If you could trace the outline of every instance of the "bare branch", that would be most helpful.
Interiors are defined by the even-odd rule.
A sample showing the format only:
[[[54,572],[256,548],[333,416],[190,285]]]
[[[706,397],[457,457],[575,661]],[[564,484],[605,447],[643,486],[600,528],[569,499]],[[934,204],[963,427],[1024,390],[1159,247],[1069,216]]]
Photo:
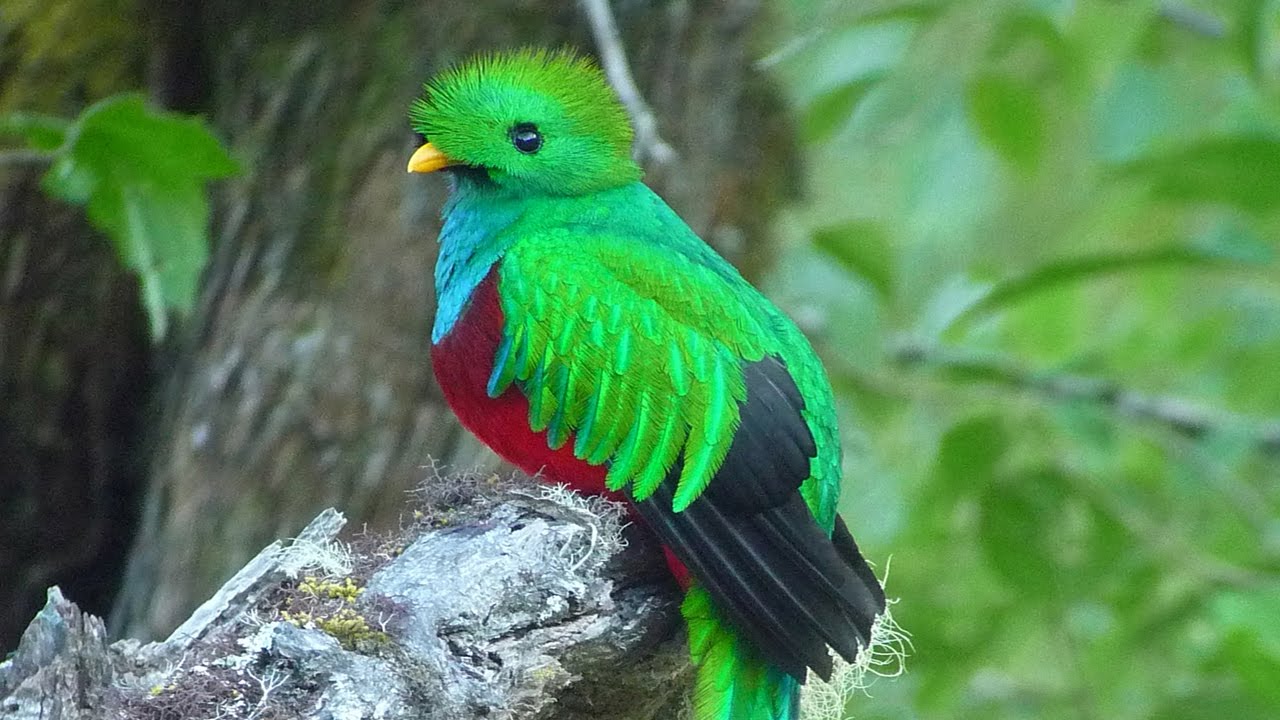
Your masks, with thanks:
[[[659,135],[656,117],[640,92],[631,73],[614,16],[607,0],[582,0],[581,4],[588,19],[606,77],[615,90],[631,118],[635,131],[635,155],[638,162],[649,161],[660,166],[671,162],[677,158],[677,152]]]
[[[1227,34],[1228,30],[1226,22],[1217,15],[1179,3],[1169,2],[1160,5],[1158,13],[1160,17],[1174,26],[1203,37],[1215,39],[1223,39]]]
[[[1004,358],[959,352],[908,341],[899,344],[892,356],[899,365],[910,367],[926,366],[977,380],[1035,393],[1052,399],[1091,402],[1108,407],[1120,415],[1163,425],[1182,435],[1195,438],[1226,432],[1245,432],[1260,451],[1280,455],[1280,419],[1251,419],[1224,411],[1206,408],[1182,398],[1149,395],[1126,389],[1109,380],[1065,373],[1040,373],[1017,365]]]
[[[52,162],[53,157],[50,153],[36,150],[5,150],[0,152],[0,167],[15,166],[44,166]]]

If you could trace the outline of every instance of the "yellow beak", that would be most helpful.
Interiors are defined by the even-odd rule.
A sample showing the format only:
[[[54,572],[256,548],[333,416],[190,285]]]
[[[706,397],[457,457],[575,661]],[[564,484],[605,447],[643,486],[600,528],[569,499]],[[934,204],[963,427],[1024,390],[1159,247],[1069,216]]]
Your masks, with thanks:
[[[437,171],[446,167],[458,164],[455,160],[451,159],[428,142],[417,149],[412,155],[408,162],[407,171],[411,173],[429,173]]]

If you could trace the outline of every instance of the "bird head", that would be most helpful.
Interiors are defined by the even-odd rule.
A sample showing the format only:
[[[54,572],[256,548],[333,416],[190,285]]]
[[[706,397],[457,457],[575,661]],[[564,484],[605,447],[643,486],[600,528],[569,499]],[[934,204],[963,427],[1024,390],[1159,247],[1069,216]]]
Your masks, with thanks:
[[[527,50],[478,56],[440,74],[426,84],[424,95],[413,104],[410,113],[413,128],[429,140],[414,153],[407,168],[411,172],[429,172],[449,168],[468,168],[472,171],[458,174],[520,195],[579,195],[619,186],[639,179],[642,173],[630,155],[633,134],[625,111],[594,62],[569,50]]]

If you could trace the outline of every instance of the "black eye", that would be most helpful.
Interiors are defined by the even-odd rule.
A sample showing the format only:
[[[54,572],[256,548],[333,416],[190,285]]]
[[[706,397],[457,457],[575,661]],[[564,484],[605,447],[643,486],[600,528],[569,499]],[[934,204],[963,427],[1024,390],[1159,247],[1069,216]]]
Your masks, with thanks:
[[[511,139],[514,146],[518,151],[527,154],[534,154],[540,149],[543,143],[543,139],[536,126],[531,123],[519,123],[511,129]]]

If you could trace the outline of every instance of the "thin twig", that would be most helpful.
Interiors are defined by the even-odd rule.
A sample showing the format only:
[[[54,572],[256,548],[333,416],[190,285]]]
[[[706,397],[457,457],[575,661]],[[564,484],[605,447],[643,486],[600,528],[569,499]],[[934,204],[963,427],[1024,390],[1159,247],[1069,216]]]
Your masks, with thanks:
[[[677,157],[675,150],[659,135],[656,117],[640,92],[632,75],[613,14],[607,0],[582,0],[581,4],[588,18],[601,60],[602,69],[631,118],[635,131],[635,154],[638,161],[649,161],[660,166],[674,161]]]
[[[1194,34],[1213,39],[1221,39],[1225,37],[1228,31],[1227,22],[1218,16],[1202,10],[1178,3],[1167,2],[1160,4],[1158,13],[1160,17],[1171,24]]]
[[[1121,415],[1163,425],[1184,436],[1198,438],[1225,432],[1243,431],[1260,451],[1280,455],[1280,419],[1250,419],[1225,411],[1209,409],[1182,398],[1149,395],[1126,389],[1108,380],[1064,373],[1040,373],[1019,366],[1003,358],[954,351],[913,342],[902,342],[893,352],[894,361],[903,366],[927,366],[987,382],[1027,391],[1060,400],[1093,402],[1107,407]]]
[[[41,151],[25,149],[21,150],[12,150],[0,151],[0,167],[11,166],[40,166],[47,165],[54,159],[51,153]]]
[[[755,68],[762,71],[772,70],[775,66],[807,48],[830,32],[832,26],[819,26],[799,35],[792,37],[767,54],[755,61]]]
[[[269,704],[272,699],[272,693],[287,683],[288,677],[283,673],[274,669],[268,669],[260,676],[247,669],[246,674],[257,682],[262,694],[253,710],[248,716],[248,720],[255,720],[263,715],[269,708]]]

